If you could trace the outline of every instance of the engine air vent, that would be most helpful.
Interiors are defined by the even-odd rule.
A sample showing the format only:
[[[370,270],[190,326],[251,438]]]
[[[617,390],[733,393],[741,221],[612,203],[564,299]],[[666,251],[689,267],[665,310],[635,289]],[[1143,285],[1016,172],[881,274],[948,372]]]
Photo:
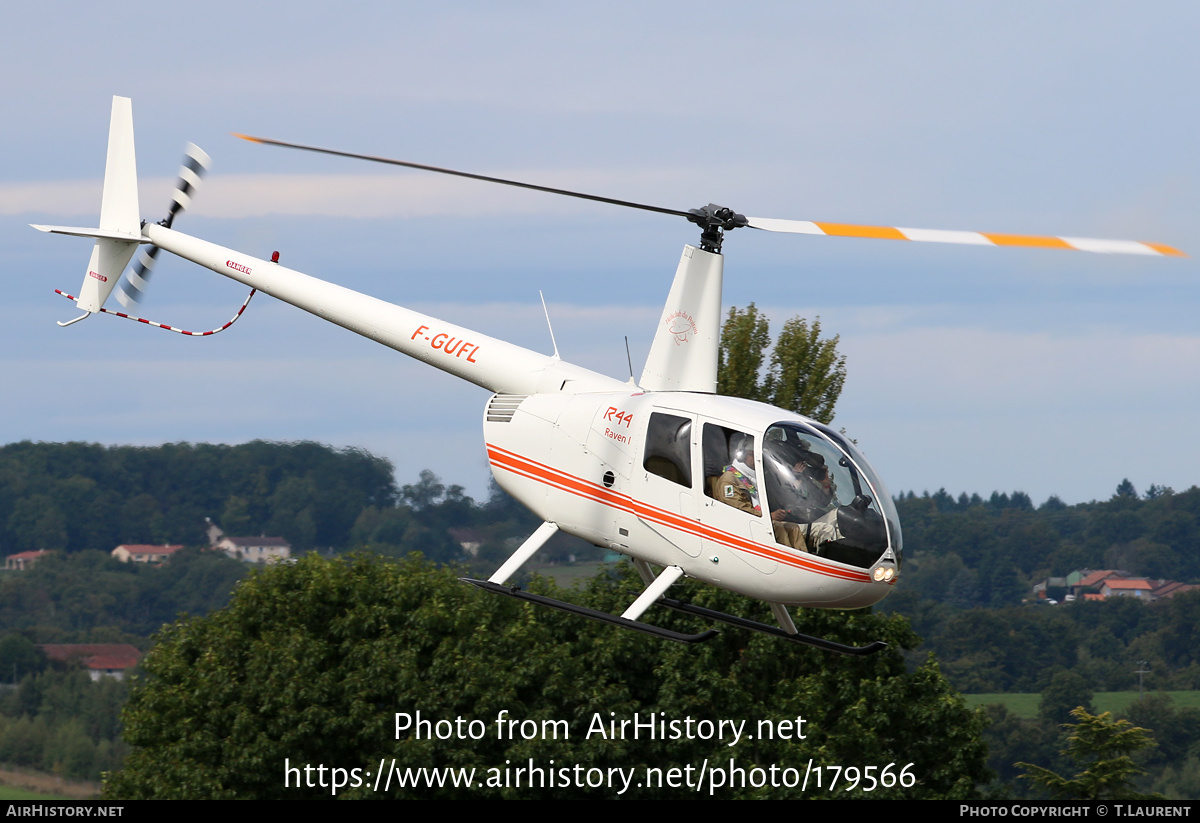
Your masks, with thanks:
[[[510,422],[521,403],[526,399],[528,395],[510,395],[497,393],[489,400],[486,411],[486,422],[505,423]]]

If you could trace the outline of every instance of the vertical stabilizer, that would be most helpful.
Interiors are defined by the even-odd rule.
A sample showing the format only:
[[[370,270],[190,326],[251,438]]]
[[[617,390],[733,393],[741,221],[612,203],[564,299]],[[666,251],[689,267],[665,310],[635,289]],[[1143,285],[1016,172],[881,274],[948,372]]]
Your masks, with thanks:
[[[639,384],[643,389],[655,391],[685,391],[716,393],[722,288],[723,256],[688,245],[684,249],[670,293]]]
[[[130,235],[139,241],[141,237],[131,99],[113,96],[104,185],[102,199],[99,228]]]
[[[109,235],[96,240],[77,302],[79,308],[88,312],[97,312],[102,307],[136,249],[141,237],[131,100],[123,97],[113,97],[105,175],[100,215],[99,229]]]

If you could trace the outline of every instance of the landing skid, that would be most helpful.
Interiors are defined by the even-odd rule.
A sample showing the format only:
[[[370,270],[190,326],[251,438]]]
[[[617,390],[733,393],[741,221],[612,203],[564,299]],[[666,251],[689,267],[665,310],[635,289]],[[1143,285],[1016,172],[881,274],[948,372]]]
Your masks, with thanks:
[[[874,654],[888,647],[884,641],[876,641],[861,647],[847,645],[830,640],[800,633],[791,634],[777,627],[710,609],[663,597],[657,603],[677,611],[725,623],[737,627],[766,634],[799,644],[807,645],[823,650],[851,656],[864,656]]]
[[[461,581],[495,593],[512,597],[658,637],[688,644],[706,641],[717,635],[718,631],[713,629],[697,634],[685,634],[547,597],[526,592],[517,587],[469,578],[460,578]],[[791,634],[770,625],[660,596],[655,602],[681,612],[725,623],[736,627],[766,634],[795,643],[801,644],[844,655],[863,656],[877,653],[888,646],[879,640],[862,647],[851,646],[833,641],[799,633]]]
[[[719,632],[713,629],[697,634],[684,634],[659,627],[551,598],[526,592],[519,588],[471,578],[460,578],[461,581],[495,593],[512,597],[614,625],[682,643],[696,643],[705,641],[717,636]]]

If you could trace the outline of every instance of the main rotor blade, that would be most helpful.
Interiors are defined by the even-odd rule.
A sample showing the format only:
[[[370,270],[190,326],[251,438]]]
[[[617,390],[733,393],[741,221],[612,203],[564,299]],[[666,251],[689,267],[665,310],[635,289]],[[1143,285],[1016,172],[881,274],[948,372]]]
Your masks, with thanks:
[[[887,239],[956,244],[1057,248],[1102,253],[1178,256],[1187,256],[1183,252],[1163,244],[1124,240],[987,233],[963,231],[919,229],[748,217],[748,226],[767,231],[800,234]]]
[[[549,193],[687,218],[690,212],[671,209],[579,192],[433,166],[377,156],[335,150],[253,136],[233,132],[233,136],[252,142],[380,163],[433,172]]]
[[[729,210],[711,206],[699,210],[683,211],[579,192],[394,159],[324,148],[235,133],[236,137],[253,142],[433,172],[682,217],[705,228],[704,239],[713,246],[710,250],[720,251],[720,233],[745,225],[765,231],[800,234],[889,239],[971,245],[1016,246],[1069,249],[1099,253],[1186,256],[1183,252],[1164,244],[1123,240],[989,233],[873,226],[752,217],[743,218]]]

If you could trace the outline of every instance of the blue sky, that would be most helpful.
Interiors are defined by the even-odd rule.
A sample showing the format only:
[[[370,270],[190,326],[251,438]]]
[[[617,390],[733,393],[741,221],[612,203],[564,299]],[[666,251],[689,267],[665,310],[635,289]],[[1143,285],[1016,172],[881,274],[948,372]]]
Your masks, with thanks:
[[[1200,482],[1200,369],[1197,139],[1200,11],[1191,3],[657,3],[255,4],[216,2],[197,8],[49,3],[7,9],[0,62],[7,127],[0,134],[0,262],[8,283],[0,438],[138,443],[304,439],[363,447],[393,459],[402,483],[427,467],[481,495],[487,482],[480,421],[486,393],[263,296],[236,326],[216,338],[188,339],[105,316],[60,330],[75,308],[52,289],[78,290],[89,241],[37,234],[28,222],[94,223],[112,94],[132,97],[144,217],[160,218],[186,140],[213,156],[211,178],[177,228],[261,257],[278,248],[286,265],[539,350],[550,350],[537,292],[544,290],[564,358],[624,378],[626,335],[639,372],[681,248],[697,233],[681,220],[247,144],[228,135],[236,131],[444,165],[684,209],[715,202],[758,216],[954,229],[1143,239],[1179,246],[1194,257],[1166,259],[786,236],[741,230],[726,239],[726,304],[761,306],[776,323],[800,313],[839,335],[850,373],[835,422],[854,436],[893,490],[1026,491],[1038,502],[1055,493],[1070,502],[1108,497],[1121,479],[1186,488]],[[189,329],[222,324],[245,296],[237,285],[178,260],[163,261],[141,315]]]

